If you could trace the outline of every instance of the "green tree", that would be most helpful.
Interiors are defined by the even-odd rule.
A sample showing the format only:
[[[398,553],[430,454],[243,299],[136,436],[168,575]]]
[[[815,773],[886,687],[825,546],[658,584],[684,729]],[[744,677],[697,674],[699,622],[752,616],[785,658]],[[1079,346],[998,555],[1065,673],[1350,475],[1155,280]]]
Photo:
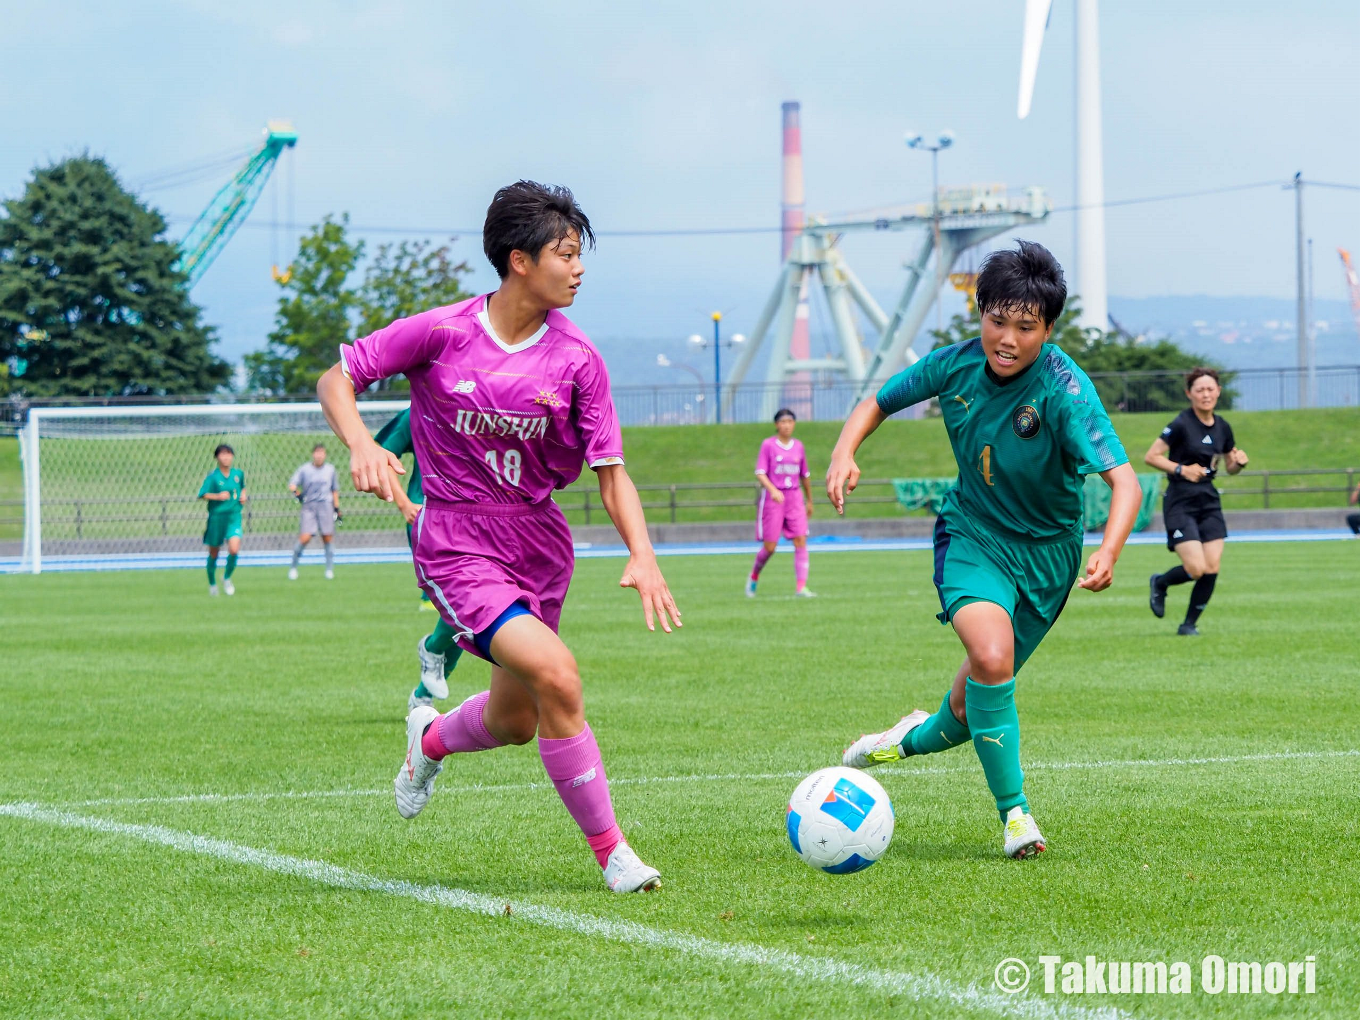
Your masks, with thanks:
[[[1075,360],[1092,379],[1103,402],[1109,410],[1146,411],[1173,411],[1186,406],[1182,374],[1199,365],[1218,368],[1213,362],[1184,350],[1168,339],[1141,342],[1121,334],[1078,325],[1080,305],[1071,300],[1054,325],[1050,340]],[[937,348],[979,336],[982,322],[974,309],[967,316],[955,314],[946,329],[930,331]],[[1219,407],[1230,409],[1232,404],[1231,373],[1219,370],[1224,389]]]
[[[227,381],[231,367],[210,352],[215,336],[185,291],[186,277],[173,267],[179,250],[165,239],[166,221],[124,189],[103,159],[82,155],[36,170],[21,197],[4,202],[5,216],[0,219],[0,357],[9,369],[1,384],[11,392],[37,397],[208,393]]]
[[[435,247],[424,241],[405,241],[380,246],[374,258],[366,264],[357,287],[350,284],[365,252],[365,243],[347,238],[348,215],[336,220],[328,216],[301,241],[299,256],[279,284],[284,291],[266,349],[246,356],[252,386],[274,393],[295,393],[312,389],[320,376],[336,361],[338,344],[371,333],[394,320],[470,297],[461,282],[472,271],[466,262],[453,262],[450,245]],[[405,380],[388,381],[384,387],[401,388]]]
[[[301,240],[297,257],[278,282],[282,290],[274,324],[264,350],[245,355],[245,363],[252,388],[274,393],[302,393],[314,388],[319,377],[338,360],[338,345],[353,339],[353,321],[359,305],[358,297],[347,283],[364,252],[364,242],[347,239],[348,215],[337,221],[328,215]]]

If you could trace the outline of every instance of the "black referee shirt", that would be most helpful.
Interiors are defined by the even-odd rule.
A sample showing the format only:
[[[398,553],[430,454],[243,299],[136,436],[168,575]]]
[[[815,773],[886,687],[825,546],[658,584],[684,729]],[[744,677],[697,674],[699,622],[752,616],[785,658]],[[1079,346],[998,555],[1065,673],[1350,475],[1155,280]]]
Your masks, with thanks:
[[[1191,482],[1182,476],[1170,475],[1167,493],[1168,498],[1185,497],[1200,494],[1217,494],[1212,482],[1216,474],[1218,463],[1235,445],[1232,429],[1222,415],[1215,415],[1213,425],[1205,425],[1191,409],[1185,409],[1161,432],[1161,438],[1169,447],[1168,458],[1179,464],[1199,464],[1207,470],[1201,481]]]

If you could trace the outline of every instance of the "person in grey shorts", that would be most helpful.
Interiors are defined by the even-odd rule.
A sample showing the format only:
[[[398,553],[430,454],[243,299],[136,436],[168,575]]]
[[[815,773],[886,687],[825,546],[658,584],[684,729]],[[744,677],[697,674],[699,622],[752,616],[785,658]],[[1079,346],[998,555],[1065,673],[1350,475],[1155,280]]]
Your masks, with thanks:
[[[338,479],[334,466],[328,463],[326,450],[323,444],[317,444],[313,449],[311,461],[300,466],[289,480],[288,489],[301,503],[299,537],[293,551],[292,562],[288,576],[291,581],[298,578],[298,564],[303,551],[315,533],[321,535],[325,553],[325,579],[333,579],[333,539],[336,520],[341,520]]]

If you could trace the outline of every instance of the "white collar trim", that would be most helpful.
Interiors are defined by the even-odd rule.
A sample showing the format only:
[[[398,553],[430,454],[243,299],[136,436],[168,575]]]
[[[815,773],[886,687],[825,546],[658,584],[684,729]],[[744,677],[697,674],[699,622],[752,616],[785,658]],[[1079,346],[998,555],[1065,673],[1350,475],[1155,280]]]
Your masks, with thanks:
[[[775,441],[777,446],[786,451],[791,450],[793,447],[795,440],[791,438],[786,446],[779,438],[775,437]]]
[[[528,349],[540,341],[549,329],[546,319],[541,327],[528,339],[512,346],[504,342],[497,334],[492,326],[485,304],[477,314],[478,321],[489,338],[508,355]]]

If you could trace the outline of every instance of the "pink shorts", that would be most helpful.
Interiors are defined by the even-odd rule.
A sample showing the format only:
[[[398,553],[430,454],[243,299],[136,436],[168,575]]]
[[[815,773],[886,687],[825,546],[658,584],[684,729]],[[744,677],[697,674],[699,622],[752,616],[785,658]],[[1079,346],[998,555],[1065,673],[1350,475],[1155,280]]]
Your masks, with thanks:
[[[756,539],[761,542],[772,541],[777,542],[782,532],[783,537],[791,539],[808,535],[808,520],[802,492],[799,488],[783,490],[784,503],[775,502],[767,489],[762,489],[758,504],[758,514],[756,526]]]
[[[472,637],[490,626],[502,612],[518,601],[524,603],[531,613],[556,632],[575,564],[571,533],[561,508],[550,499],[540,504],[500,504],[448,503],[427,497],[413,529],[413,557],[417,581],[448,624],[456,629],[459,647],[481,657]]]

